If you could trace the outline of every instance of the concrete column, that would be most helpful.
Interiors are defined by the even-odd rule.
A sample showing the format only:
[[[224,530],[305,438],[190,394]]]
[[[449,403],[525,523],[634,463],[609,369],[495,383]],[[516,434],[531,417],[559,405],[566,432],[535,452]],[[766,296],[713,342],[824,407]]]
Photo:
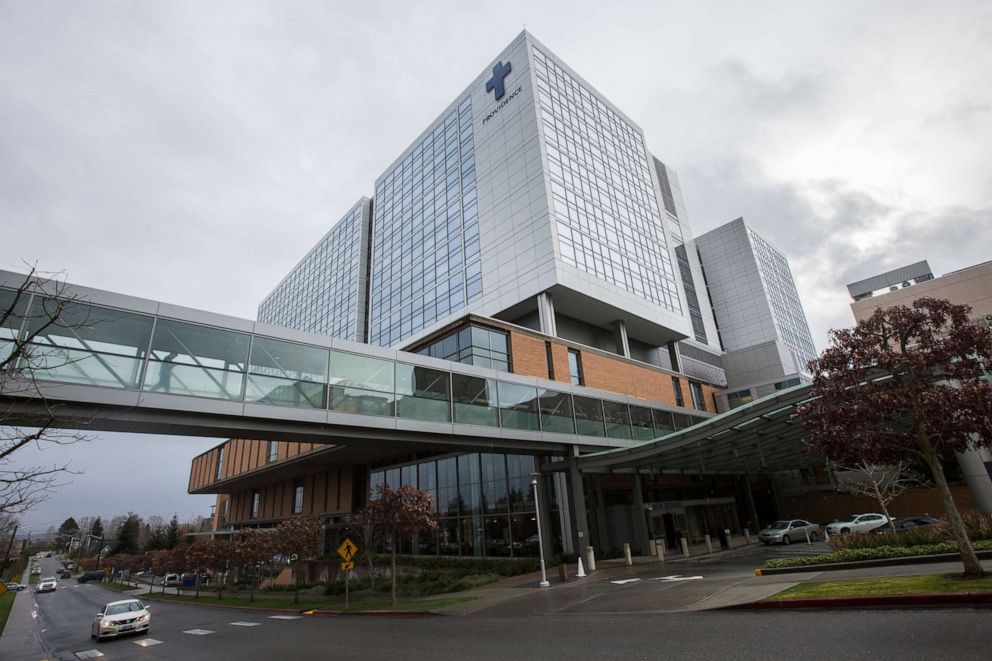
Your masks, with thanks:
[[[969,489],[976,508],[987,513],[992,513],[992,483],[987,462],[992,461],[992,453],[987,449],[982,448],[957,454],[957,459],[964,479]]]
[[[649,535],[647,527],[643,496],[642,483],[639,472],[635,471],[634,475],[633,494],[634,519],[633,524],[634,541],[638,546],[642,555],[646,554],[648,550],[648,539]]]
[[[751,485],[751,480],[749,475],[744,475],[743,480],[745,489],[746,503],[748,510],[748,517],[750,522],[749,526],[757,533],[761,528],[759,519],[756,508]]]
[[[554,306],[552,297],[549,292],[543,292],[537,295],[537,303],[540,325],[540,331],[546,335],[557,336]]]
[[[573,551],[581,556],[586,555],[589,544],[588,522],[586,509],[584,487],[581,473],[573,460],[579,455],[578,446],[571,446],[571,461],[566,476],[568,491],[568,497],[571,507],[571,522],[574,533],[573,542]]]
[[[612,546],[610,542],[608,530],[607,514],[603,492],[602,481],[602,476],[592,476],[592,481],[594,490],[596,513],[597,537],[593,541],[594,546],[601,549],[601,552],[607,553]]]
[[[630,358],[630,354],[629,341],[625,322],[621,320],[617,320],[613,322],[613,326],[616,348],[616,353],[627,358]]]
[[[540,525],[543,547],[545,564],[550,566],[554,554],[553,529],[550,522],[551,518],[550,482],[553,477],[542,474],[537,477],[538,481],[538,490]],[[566,534],[563,526],[563,551],[570,552],[569,545],[570,541]]]

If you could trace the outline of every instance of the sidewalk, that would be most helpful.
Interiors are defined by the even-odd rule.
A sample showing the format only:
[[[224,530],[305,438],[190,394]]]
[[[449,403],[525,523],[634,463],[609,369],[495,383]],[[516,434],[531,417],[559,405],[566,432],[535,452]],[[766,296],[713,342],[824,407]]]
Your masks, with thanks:
[[[29,588],[17,593],[7,622],[0,639],[0,658],[4,661],[37,661],[48,658],[48,651],[39,640],[35,632],[34,613],[35,604],[33,590]]]

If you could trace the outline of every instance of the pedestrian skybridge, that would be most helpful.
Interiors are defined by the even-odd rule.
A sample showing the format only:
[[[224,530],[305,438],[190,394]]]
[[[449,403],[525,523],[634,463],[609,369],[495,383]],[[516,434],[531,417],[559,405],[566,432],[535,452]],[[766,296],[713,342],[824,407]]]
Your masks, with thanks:
[[[409,446],[521,450],[561,453],[564,448],[577,445],[585,449],[628,448],[701,422],[705,417],[659,403],[415,354],[290,330],[269,325],[83,287],[63,286],[57,298],[39,293],[17,298],[22,275],[0,271],[0,311],[14,309],[0,325],[0,356],[10,352],[14,342],[29,342],[33,377],[40,388],[5,388],[2,397],[8,424],[41,424],[54,405],[58,426],[94,430],[316,442],[369,447]]]
[[[49,424],[64,428],[266,440],[302,441],[342,446],[341,460],[366,461],[382,450],[503,450],[572,456],[572,446],[587,454],[578,459],[584,471],[622,471],[660,466],[685,472],[761,471],[806,466],[807,459],[798,441],[804,430],[788,420],[793,404],[808,396],[802,386],[721,415],[689,414],[685,409],[593,389],[327,337],[90,288],[62,285],[56,297],[44,294],[45,286],[28,296],[17,296],[25,276],[0,270],[0,357],[7,356],[16,342],[28,343],[33,382],[5,380],[0,397],[4,424],[32,425]]]

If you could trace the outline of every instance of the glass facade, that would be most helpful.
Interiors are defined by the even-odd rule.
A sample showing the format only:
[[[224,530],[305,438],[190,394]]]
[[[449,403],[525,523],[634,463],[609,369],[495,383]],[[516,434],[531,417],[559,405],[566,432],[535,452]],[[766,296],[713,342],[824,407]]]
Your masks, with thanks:
[[[533,52],[538,97],[549,171],[561,258],[567,263],[589,274],[679,314],[682,310],[661,214],[643,138],[637,130],[549,57],[535,48]]]
[[[567,393],[506,381],[460,373],[455,369],[433,368],[284,340],[73,302],[58,322],[39,331],[29,346],[39,379],[79,384],[279,406],[414,419],[629,439],[633,436],[630,408],[627,402]],[[0,352],[7,351],[16,337],[25,338],[43,321],[31,314],[22,329],[6,328],[0,338]],[[55,302],[39,296],[31,304],[39,315]],[[487,331],[490,350],[501,333]],[[669,425],[658,426],[656,436],[670,432]],[[663,418],[673,415],[665,410],[650,408]],[[470,336],[475,339],[478,328],[470,327]],[[477,355],[474,343],[468,355]],[[271,461],[276,445],[269,447]]]
[[[409,553],[493,557],[532,557],[538,555],[537,526],[531,474],[537,471],[537,458],[529,455],[509,455],[494,453],[472,453],[429,460],[403,466],[376,470],[370,473],[369,487],[371,495],[379,484],[386,483],[395,488],[404,485],[411,485],[430,493],[434,501],[439,527],[434,534],[420,534],[401,542],[402,551]],[[551,517],[556,518],[559,513],[552,497]]]
[[[284,327],[356,341],[363,341],[365,320],[364,263],[367,241],[362,215],[368,213],[368,203],[363,201],[338,222],[274,290],[261,303],[258,310],[258,321]]]
[[[482,286],[472,109],[470,97],[466,99],[442,120],[433,132],[412,148],[400,163],[382,177],[376,185],[372,248],[369,343],[387,346],[393,345],[482,296]]]
[[[471,364],[503,371],[510,371],[509,345],[506,332],[475,324],[470,324],[436,339],[431,340],[428,344],[414,351],[421,354],[467,364]]]
[[[752,245],[762,283],[768,299],[773,321],[782,341],[794,351],[802,369],[806,371],[806,364],[817,356],[795,284],[786,258],[776,249],[748,227],[747,233]]]

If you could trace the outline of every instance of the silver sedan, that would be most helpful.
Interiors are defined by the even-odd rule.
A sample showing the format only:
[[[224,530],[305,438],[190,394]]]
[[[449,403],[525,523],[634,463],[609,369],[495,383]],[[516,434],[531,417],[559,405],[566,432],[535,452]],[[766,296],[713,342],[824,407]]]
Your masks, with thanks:
[[[803,520],[779,520],[759,532],[759,539],[765,544],[779,543],[786,544],[793,542],[806,542],[808,533],[809,541],[817,541],[822,535],[820,525]]]

